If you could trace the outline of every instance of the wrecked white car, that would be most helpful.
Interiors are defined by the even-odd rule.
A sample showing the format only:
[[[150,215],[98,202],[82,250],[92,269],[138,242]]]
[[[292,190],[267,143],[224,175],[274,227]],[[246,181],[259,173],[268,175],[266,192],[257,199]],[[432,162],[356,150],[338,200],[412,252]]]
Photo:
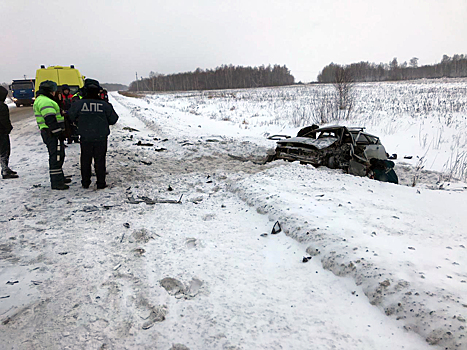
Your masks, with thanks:
[[[275,154],[271,156],[269,160],[283,159],[289,161],[299,161],[304,164],[310,164],[314,166],[326,166],[333,169],[342,169],[348,173],[359,176],[366,176],[382,181],[398,183],[397,176],[393,169],[394,163],[388,160],[388,156],[378,137],[365,132],[363,127],[330,126],[319,128],[315,125],[301,129],[295,138],[282,135],[274,135],[268,138],[278,140]]]

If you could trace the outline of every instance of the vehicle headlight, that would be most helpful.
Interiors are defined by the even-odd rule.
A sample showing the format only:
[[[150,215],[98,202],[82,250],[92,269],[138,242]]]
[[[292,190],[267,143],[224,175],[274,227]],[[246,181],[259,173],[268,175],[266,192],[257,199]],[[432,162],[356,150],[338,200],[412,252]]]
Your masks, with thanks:
[[[13,97],[13,99],[12,97],[13,101],[16,101],[18,99]]]
[[[32,97],[32,100],[35,100],[35,97]]]

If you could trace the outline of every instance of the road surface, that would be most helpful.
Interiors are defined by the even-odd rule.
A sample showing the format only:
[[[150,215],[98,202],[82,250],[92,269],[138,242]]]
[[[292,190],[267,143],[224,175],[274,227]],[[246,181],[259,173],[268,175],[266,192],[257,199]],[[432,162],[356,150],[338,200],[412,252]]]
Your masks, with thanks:
[[[21,121],[27,118],[31,118],[31,120],[35,121],[34,116],[33,108],[31,107],[19,107],[13,106],[15,107],[9,107],[10,115],[10,119],[13,125],[16,121],[17,122]]]

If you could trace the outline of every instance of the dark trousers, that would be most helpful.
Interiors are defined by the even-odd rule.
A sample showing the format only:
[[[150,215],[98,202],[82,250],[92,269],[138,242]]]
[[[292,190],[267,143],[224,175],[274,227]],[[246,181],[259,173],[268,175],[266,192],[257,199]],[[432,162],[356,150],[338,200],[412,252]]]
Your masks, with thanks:
[[[68,142],[73,142],[78,143],[79,141],[79,136],[77,130],[77,126],[73,123],[71,123],[71,134],[68,140]]]
[[[67,139],[68,143],[72,143],[73,141],[76,143],[80,142],[79,141],[79,136],[77,132],[77,127],[74,123],[70,121],[68,115],[65,115],[65,126],[66,130],[65,132]]]
[[[49,169],[51,185],[53,187],[60,186],[64,185],[64,180],[65,180],[62,168],[64,161],[65,157],[64,142],[55,136],[51,135],[46,129],[41,129],[41,136],[43,140],[47,147],[49,155]]]
[[[107,139],[100,141],[89,141],[81,140],[80,146],[81,148],[81,167],[82,185],[86,187],[90,185],[91,181],[91,168],[92,160],[94,160],[94,167],[96,175],[98,187],[104,187],[106,184],[106,161],[107,143]]]
[[[7,134],[0,134],[0,161],[2,172],[3,173],[5,173],[7,169],[9,169],[8,164],[9,166],[9,160],[11,148],[10,143],[9,135]]]

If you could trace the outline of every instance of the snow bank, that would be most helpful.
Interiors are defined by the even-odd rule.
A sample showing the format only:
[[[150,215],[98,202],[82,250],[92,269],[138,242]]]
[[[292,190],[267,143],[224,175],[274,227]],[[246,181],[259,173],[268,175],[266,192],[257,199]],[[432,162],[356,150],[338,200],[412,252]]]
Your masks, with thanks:
[[[255,175],[232,185],[234,191],[260,213],[265,213],[273,220],[279,220],[289,236],[309,245],[307,252],[311,255],[317,255],[324,267],[339,276],[351,276],[360,285],[372,304],[377,306],[387,315],[402,321],[406,328],[421,334],[431,344],[438,344],[450,349],[467,347],[465,336],[465,319],[467,304],[464,298],[467,288],[467,275],[464,270],[467,263],[466,245],[467,237],[464,214],[465,192],[429,191],[383,183],[326,170],[292,164],[287,164]]]

